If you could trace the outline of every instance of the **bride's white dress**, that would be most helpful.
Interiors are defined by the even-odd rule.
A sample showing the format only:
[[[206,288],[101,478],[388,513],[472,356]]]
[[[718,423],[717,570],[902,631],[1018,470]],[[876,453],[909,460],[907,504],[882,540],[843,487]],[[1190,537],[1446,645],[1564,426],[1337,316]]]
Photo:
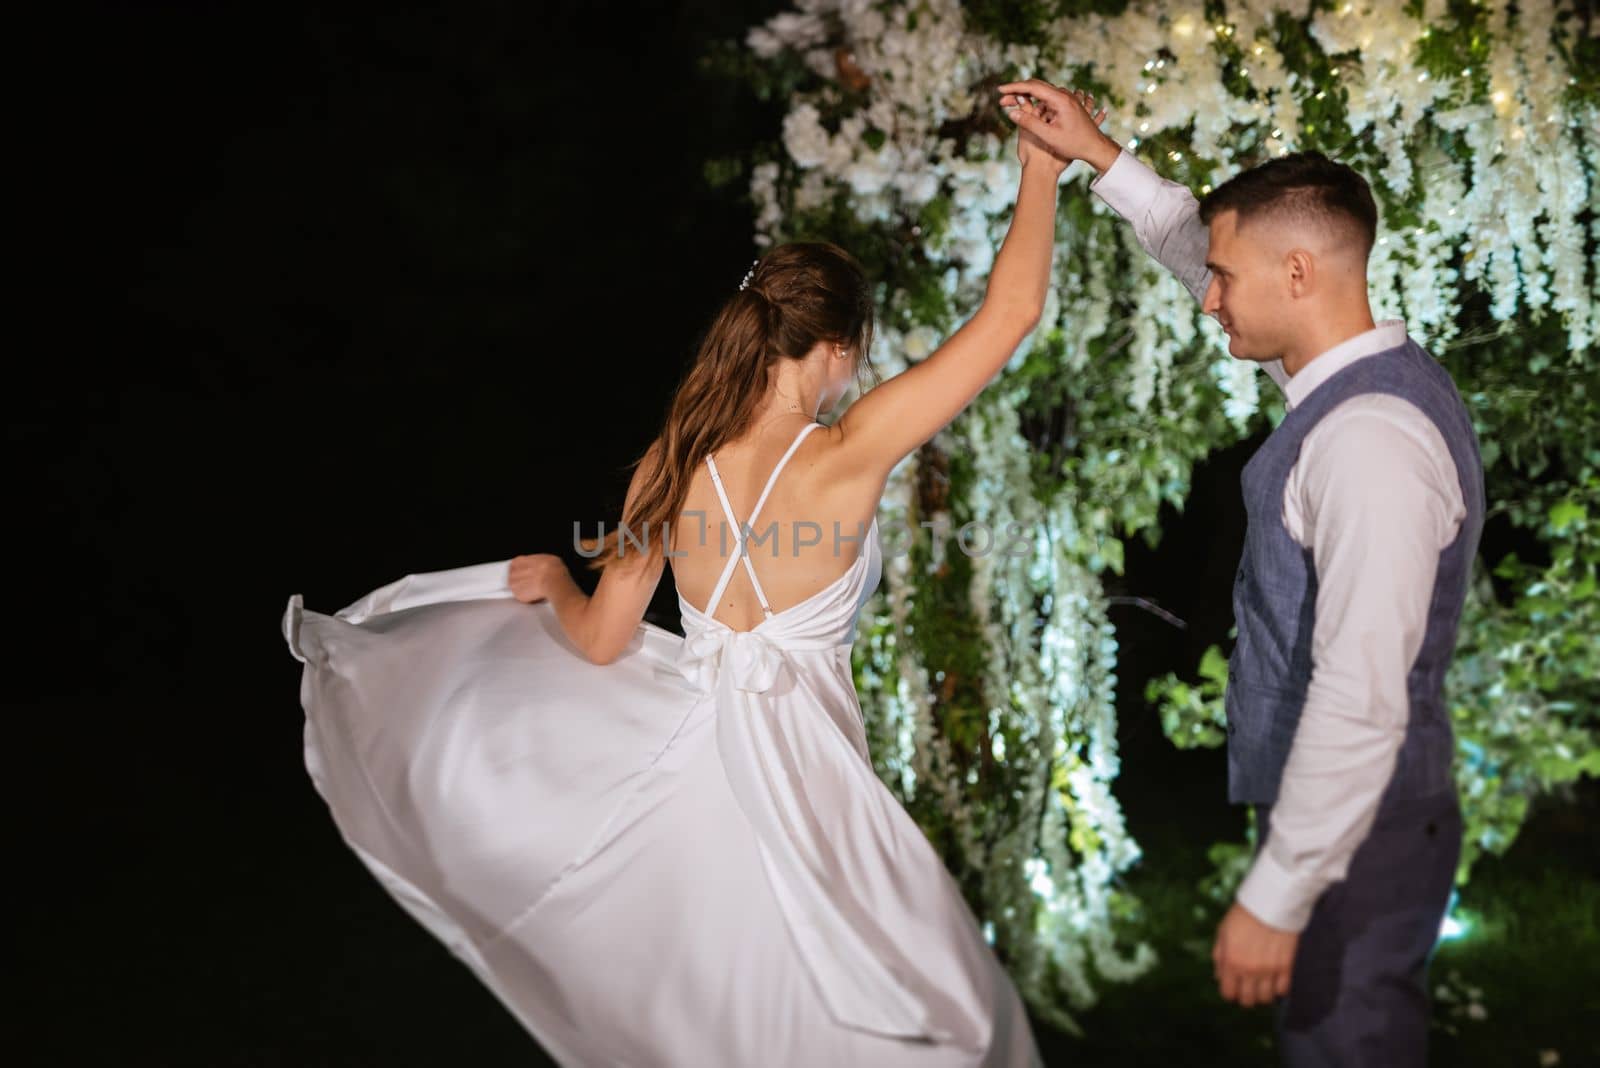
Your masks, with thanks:
[[[406,577],[329,616],[305,609],[294,595],[282,621],[291,652],[304,662],[305,763],[346,842],[401,905],[463,960],[562,1065],[695,1066],[947,1066],[1039,1064],[1024,1008],[934,849],[872,770],[850,663],[858,613],[882,575],[876,521],[854,563],[833,583],[742,633],[711,617],[740,559],[766,608],[749,556],[734,551],[705,610],[680,599],[685,638],[645,622],[612,664],[594,665],[567,639],[550,605],[516,602],[507,586],[508,560]],[[802,430],[766,483],[765,496],[811,425]],[[707,460],[732,529],[739,529],[711,460]]]

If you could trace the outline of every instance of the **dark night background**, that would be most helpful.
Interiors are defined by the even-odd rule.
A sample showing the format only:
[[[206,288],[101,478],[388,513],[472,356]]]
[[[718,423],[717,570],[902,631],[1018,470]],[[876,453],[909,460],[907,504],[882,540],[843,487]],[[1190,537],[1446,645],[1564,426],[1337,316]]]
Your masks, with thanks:
[[[775,134],[781,111],[696,70],[708,41],[734,36],[782,6],[774,1],[501,4],[375,13],[190,3],[108,5],[76,12],[59,37],[42,158],[50,187],[28,216],[51,235],[37,273],[70,295],[48,318],[50,342],[15,364],[9,434],[26,549],[16,557],[22,627],[45,638],[13,658],[27,899],[16,916],[26,994],[13,1026],[44,1063],[496,1065],[542,1063],[527,1035],[470,974],[393,903],[344,847],[301,765],[300,671],[277,630],[289,594],[329,612],[397,576],[534,552],[566,551],[572,521],[614,517],[632,460],[652,437],[699,332],[754,257],[747,204],[702,182],[702,163]],[[1225,807],[1221,753],[1173,750],[1140,695],[1149,675],[1190,669],[1230,623],[1227,593],[1242,531],[1235,479],[1249,442],[1202,466],[1185,516],[1172,515],[1160,550],[1134,546],[1113,594],[1151,598],[1190,624],[1183,632],[1132,606],[1113,609],[1122,645],[1122,795],[1133,832],[1151,854],[1237,836],[1242,820]],[[1090,1055],[1118,1043],[1088,1014],[1088,1047],[1041,1033],[1041,1044],[1076,1063],[1125,1063]],[[677,627],[669,577],[650,618]]]

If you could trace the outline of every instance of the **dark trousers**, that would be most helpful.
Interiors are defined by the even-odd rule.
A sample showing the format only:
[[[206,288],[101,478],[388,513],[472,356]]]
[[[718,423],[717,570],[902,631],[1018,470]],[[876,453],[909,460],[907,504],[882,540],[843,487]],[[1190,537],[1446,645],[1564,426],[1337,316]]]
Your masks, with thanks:
[[[1462,818],[1454,792],[1427,799],[1383,802],[1370,833],[1355,852],[1345,879],[1329,887],[1319,898],[1299,942],[1288,996],[1278,1002],[1277,1028],[1283,1062],[1291,1068],[1420,1068],[1426,1065],[1429,1016],[1427,968],[1447,908],[1461,848]],[[1270,832],[1270,807],[1257,807],[1258,841],[1264,844]]]

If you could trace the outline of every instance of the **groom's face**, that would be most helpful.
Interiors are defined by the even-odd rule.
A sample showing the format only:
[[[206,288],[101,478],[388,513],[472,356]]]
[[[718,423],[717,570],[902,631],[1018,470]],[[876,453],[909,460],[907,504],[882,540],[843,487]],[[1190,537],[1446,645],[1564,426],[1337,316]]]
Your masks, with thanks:
[[[1235,210],[1216,214],[1209,226],[1210,240],[1206,265],[1213,274],[1203,302],[1203,312],[1215,316],[1228,335],[1230,354],[1239,359],[1267,361],[1280,358],[1283,352],[1281,319],[1288,304],[1283,288],[1282,262],[1274,243],[1264,239],[1268,227],[1256,226],[1241,234]]]

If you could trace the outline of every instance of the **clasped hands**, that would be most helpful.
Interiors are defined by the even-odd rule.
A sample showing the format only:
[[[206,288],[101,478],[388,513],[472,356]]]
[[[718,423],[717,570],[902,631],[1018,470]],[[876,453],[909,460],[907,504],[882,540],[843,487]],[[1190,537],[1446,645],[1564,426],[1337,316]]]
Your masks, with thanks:
[[[1097,107],[1094,97],[1083,90],[1065,90],[1038,79],[999,85],[1000,105],[1009,119],[1020,128],[1018,156],[1026,164],[1034,147],[1043,147],[1064,166],[1080,158],[1102,173],[1114,162],[1121,149],[1119,144],[1101,132],[1100,127],[1106,116],[1105,109]]]

